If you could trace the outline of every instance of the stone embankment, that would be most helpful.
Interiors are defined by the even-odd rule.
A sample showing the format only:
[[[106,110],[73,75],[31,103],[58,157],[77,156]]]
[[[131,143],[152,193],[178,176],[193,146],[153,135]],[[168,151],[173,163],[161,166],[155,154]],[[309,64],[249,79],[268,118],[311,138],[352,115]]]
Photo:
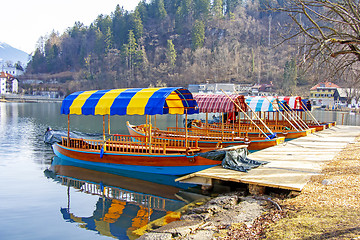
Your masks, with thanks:
[[[279,206],[268,198],[262,197],[244,196],[240,193],[231,193],[233,194],[220,196],[212,199],[200,206],[195,205],[182,214],[181,221],[175,221],[151,231],[141,236],[138,240],[171,239],[200,239],[204,240],[218,238],[224,238],[231,237],[227,235],[228,231],[235,226],[238,229],[243,227],[245,231],[254,231],[255,235],[259,231],[257,222],[269,212],[278,212]]]
[[[62,102],[63,98],[51,98],[47,96],[34,96],[30,95],[12,94],[2,94],[0,97],[0,101],[3,102]]]

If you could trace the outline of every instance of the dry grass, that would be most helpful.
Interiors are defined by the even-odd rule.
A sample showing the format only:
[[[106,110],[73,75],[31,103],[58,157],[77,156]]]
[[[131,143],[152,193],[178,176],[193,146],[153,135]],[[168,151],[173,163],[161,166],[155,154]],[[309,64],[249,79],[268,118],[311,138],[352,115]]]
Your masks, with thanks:
[[[324,166],[322,175],[313,177],[303,190],[297,197],[283,200],[279,200],[281,205],[287,210],[287,215],[269,228],[265,234],[267,239],[360,239],[360,141],[359,137],[355,144],[350,144],[334,158],[335,159]]]

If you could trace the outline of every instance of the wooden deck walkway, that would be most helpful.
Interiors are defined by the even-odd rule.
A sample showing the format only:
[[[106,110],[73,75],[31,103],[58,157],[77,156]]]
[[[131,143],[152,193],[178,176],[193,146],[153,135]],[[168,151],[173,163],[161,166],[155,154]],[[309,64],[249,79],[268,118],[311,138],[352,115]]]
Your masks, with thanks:
[[[347,144],[354,142],[355,138],[360,135],[360,127],[356,126],[340,126],[335,126],[329,129],[314,133],[308,136],[289,141],[282,144],[249,154],[249,159],[267,161],[270,163],[251,170],[246,173],[222,168],[222,166],[217,166],[187,175],[176,179],[176,181],[199,184],[205,186],[212,186],[212,180],[215,179],[225,181],[239,182],[249,184],[249,187],[262,189],[269,187],[301,191],[312,175],[320,174],[323,164],[333,159],[335,155],[345,148]]]

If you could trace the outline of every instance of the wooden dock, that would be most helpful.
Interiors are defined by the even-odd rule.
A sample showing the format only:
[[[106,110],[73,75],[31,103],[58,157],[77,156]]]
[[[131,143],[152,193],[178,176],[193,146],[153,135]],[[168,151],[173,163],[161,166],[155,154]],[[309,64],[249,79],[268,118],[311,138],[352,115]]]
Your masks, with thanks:
[[[337,154],[349,144],[353,143],[356,137],[360,135],[360,127],[356,126],[342,126],[337,126],[296,139],[289,141],[277,146],[272,147],[252,153],[248,157],[254,160],[268,161],[269,163],[246,172],[225,169],[221,166],[217,166],[187,175],[175,180],[186,183],[193,183],[208,187],[212,186],[214,179],[218,180],[236,182],[249,184],[249,189],[254,193],[258,193],[264,191],[265,187],[277,188],[290,190],[301,191],[312,175],[321,174],[322,166],[325,163],[332,160]]]

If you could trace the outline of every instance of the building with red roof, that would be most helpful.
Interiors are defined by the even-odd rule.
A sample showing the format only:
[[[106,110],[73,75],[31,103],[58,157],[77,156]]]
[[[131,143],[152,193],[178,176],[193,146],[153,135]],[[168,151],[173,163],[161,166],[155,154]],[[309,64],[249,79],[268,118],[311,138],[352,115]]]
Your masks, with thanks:
[[[17,93],[18,91],[18,80],[12,75],[8,73],[2,72],[0,72],[0,94],[13,93]]]
[[[330,107],[334,106],[335,102],[334,101],[334,95],[336,91],[340,88],[339,86],[331,82],[321,82],[311,88],[310,91],[310,99],[312,103],[313,106],[317,106]]]

